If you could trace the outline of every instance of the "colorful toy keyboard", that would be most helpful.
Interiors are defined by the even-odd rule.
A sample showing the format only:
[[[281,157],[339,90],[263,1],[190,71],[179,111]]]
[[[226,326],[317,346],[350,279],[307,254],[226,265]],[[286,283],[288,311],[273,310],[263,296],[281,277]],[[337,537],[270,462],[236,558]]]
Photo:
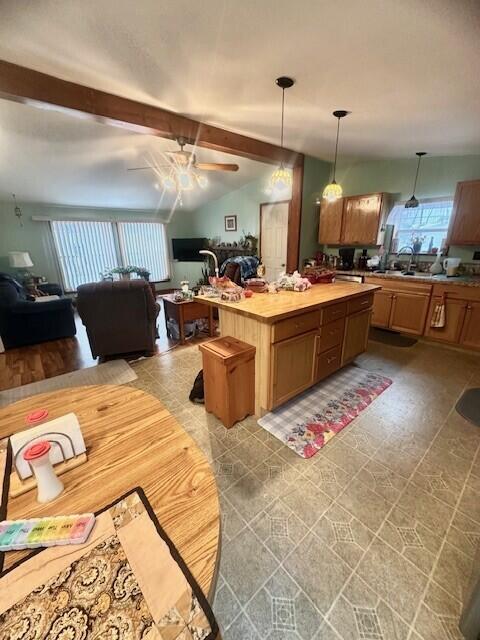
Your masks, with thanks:
[[[95,521],[95,514],[88,513],[77,515],[61,516],[0,522],[0,552],[14,550],[70,544],[82,544],[87,540]]]

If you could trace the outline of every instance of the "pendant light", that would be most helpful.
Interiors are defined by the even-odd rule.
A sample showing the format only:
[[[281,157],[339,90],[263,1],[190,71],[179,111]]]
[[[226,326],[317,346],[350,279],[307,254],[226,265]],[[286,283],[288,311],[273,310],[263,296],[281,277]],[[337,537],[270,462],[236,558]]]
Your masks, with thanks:
[[[405,203],[405,208],[415,208],[419,206],[419,202],[415,196],[415,192],[419,173],[421,158],[426,155],[426,152],[416,152],[418,159],[416,173],[414,182],[413,191],[411,198]]]
[[[348,115],[350,112],[343,110],[335,110],[332,115],[337,118],[337,130],[336,139],[335,154],[332,181],[325,188],[323,192],[323,196],[327,201],[332,202],[342,197],[343,193],[342,187],[336,181],[336,169],[338,150],[340,119]]]
[[[277,169],[273,173],[270,179],[270,185],[271,189],[280,192],[284,191],[292,186],[292,177],[291,170],[285,167],[283,161],[282,161]],[[283,151],[284,129],[284,116],[285,94],[285,89],[291,88],[294,84],[295,81],[289,77],[283,76],[276,79],[276,83],[282,90],[281,128],[281,148]]]

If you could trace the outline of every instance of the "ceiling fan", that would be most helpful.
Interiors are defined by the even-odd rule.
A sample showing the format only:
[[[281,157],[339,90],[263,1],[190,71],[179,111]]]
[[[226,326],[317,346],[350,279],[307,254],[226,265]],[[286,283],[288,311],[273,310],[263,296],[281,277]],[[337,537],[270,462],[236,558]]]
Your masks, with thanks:
[[[167,157],[168,164],[137,167],[127,169],[128,171],[147,170],[152,170],[164,168],[175,168],[179,170],[194,169],[204,171],[223,171],[236,172],[239,168],[238,164],[222,163],[208,163],[197,162],[195,153],[184,150],[184,146],[188,143],[184,137],[178,137],[177,139],[180,149],[176,151],[167,151],[162,153]]]

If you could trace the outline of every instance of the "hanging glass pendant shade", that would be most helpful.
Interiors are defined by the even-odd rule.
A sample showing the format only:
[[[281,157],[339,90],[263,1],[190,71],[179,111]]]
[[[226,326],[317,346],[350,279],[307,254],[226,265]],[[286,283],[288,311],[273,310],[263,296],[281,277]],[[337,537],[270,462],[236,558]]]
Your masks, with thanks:
[[[283,192],[290,188],[292,184],[292,173],[290,169],[285,167],[283,162],[281,162],[279,167],[273,172],[270,178],[270,188],[278,192]],[[283,151],[284,131],[284,116],[285,94],[285,89],[291,88],[294,84],[294,79],[283,76],[276,79],[276,83],[282,90],[281,130],[281,148]]]
[[[413,191],[411,198],[405,203],[405,208],[416,208],[419,206],[419,202],[415,196],[415,193],[419,171],[421,159],[427,152],[416,152],[418,159],[416,173],[414,182]]]
[[[323,198],[330,202],[333,202],[342,197],[343,193],[342,187],[336,181],[336,169],[338,150],[340,119],[349,114],[349,112],[344,110],[337,110],[332,113],[337,119],[337,128],[335,154],[332,181],[326,186],[323,192]]]

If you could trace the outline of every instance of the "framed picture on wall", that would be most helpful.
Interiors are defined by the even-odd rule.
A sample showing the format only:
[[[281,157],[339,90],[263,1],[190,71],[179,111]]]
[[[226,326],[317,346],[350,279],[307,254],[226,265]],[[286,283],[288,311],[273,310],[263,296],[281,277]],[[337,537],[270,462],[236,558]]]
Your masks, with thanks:
[[[229,216],[224,216],[225,224],[225,231],[237,231],[237,216],[235,215],[227,215]]]

